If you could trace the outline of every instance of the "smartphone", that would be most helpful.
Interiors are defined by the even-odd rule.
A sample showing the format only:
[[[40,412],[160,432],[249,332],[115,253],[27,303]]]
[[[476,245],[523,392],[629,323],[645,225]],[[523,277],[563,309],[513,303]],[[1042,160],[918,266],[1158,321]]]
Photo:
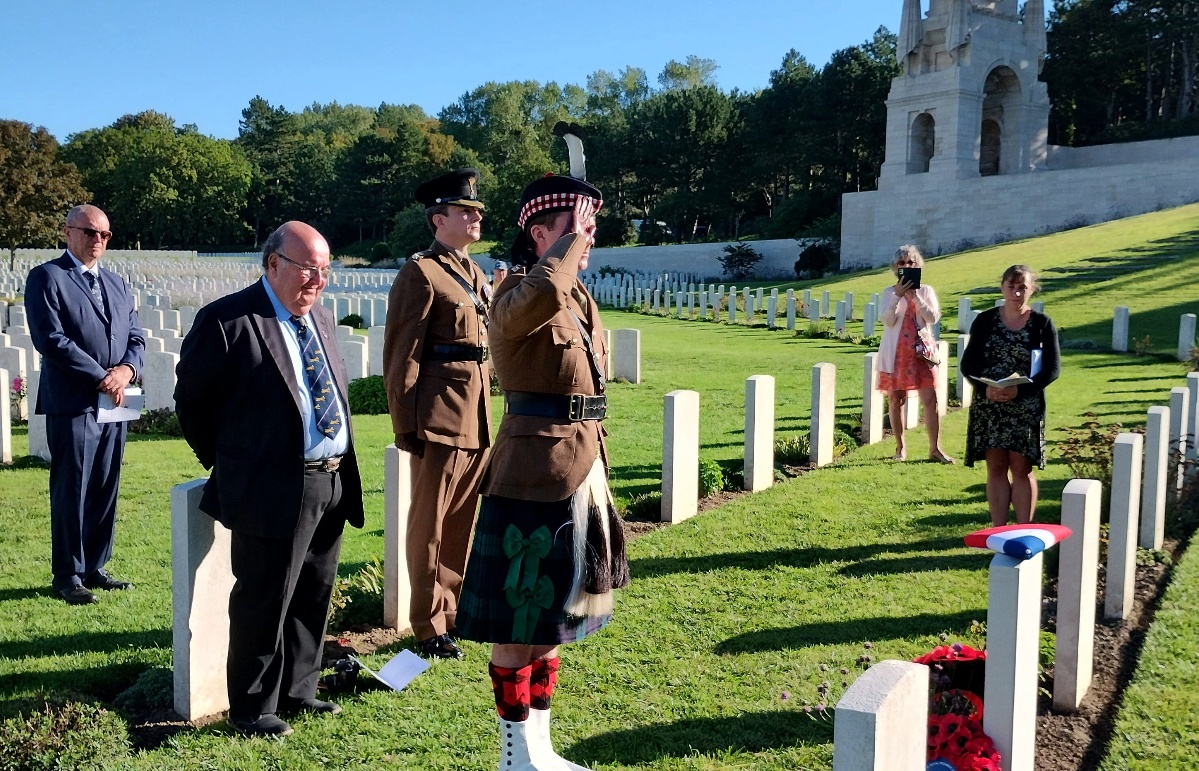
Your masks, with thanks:
[[[898,270],[898,277],[900,281],[910,283],[913,289],[919,288],[921,284],[921,276],[922,268],[918,267],[900,267]]]

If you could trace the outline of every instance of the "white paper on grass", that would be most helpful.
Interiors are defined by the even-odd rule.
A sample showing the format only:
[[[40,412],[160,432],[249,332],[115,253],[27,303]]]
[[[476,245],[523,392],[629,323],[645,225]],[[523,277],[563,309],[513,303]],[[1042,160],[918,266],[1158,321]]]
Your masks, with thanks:
[[[384,684],[396,691],[401,690],[420,674],[430,667],[429,663],[412,652],[407,650],[402,650],[382,667],[377,673],[364,664],[356,656],[349,657],[359,664],[365,671]]]
[[[99,394],[96,416],[96,423],[126,422],[139,419],[145,403],[145,397],[141,388],[126,386],[124,394],[124,401],[122,407],[117,407],[113,398],[109,395],[103,393]]]

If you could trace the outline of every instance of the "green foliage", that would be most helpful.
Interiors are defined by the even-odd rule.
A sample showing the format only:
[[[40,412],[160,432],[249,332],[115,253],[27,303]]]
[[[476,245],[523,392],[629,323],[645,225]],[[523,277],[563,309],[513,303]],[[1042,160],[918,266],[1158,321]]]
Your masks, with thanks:
[[[431,243],[433,238],[427,222],[425,208],[419,204],[413,204],[398,211],[392,221],[392,228],[388,238],[388,243],[391,255],[397,259],[405,259],[417,252],[427,248]]]
[[[718,258],[726,274],[733,280],[740,281],[752,276],[757,264],[762,260],[762,256],[750,245],[746,243],[727,244],[723,249],[724,254]]]
[[[774,462],[792,466],[800,466],[809,462],[810,454],[810,437],[807,433],[788,437],[779,437],[775,439],[774,448]]]
[[[349,410],[352,415],[380,415],[388,413],[387,397],[383,377],[379,375],[373,375],[368,377],[351,380],[348,387]]]
[[[375,243],[371,249],[370,260],[373,263],[380,262],[392,258],[391,249],[389,243],[384,241],[380,241]]]
[[[635,495],[630,499],[623,512],[624,519],[632,521],[657,521],[661,520],[662,495],[660,490]]]
[[[128,423],[127,432],[133,434],[160,435],[165,436],[182,437],[182,433],[177,416],[169,407],[151,410],[147,410],[142,413],[141,417]]]
[[[382,623],[383,588],[384,584],[384,568],[379,558],[375,556],[351,576],[336,579],[330,605],[329,622],[330,630],[342,631],[362,624],[375,625]]]
[[[630,219],[619,216],[602,210],[596,221],[595,243],[596,247],[616,247],[629,245],[637,239],[637,231]]]
[[[94,703],[85,703],[63,694],[39,696],[37,705],[0,723],[0,746],[5,750],[0,755],[0,771],[69,771],[118,767],[128,763],[130,746],[126,726],[118,716]]]
[[[1096,479],[1100,481],[1105,491],[1110,489],[1112,478],[1112,449],[1115,439],[1124,429],[1121,423],[1105,426],[1099,422],[1097,413],[1087,412],[1082,415],[1086,419],[1080,427],[1060,427],[1056,430],[1066,435],[1056,443],[1056,451],[1069,466],[1074,478]]]
[[[173,705],[173,671],[166,667],[152,667],[142,672],[132,686],[119,694],[113,701],[113,706],[127,715],[140,716],[171,709]]]
[[[810,245],[801,250],[800,255],[794,266],[797,277],[803,278],[807,277],[814,278],[821,278],[826,271],[836,263],[836,252],[828,243],[819,242]]]
[[[699,494],[702,499],[725,489],[725,481],[722,466],[714,459],[701,459],[699,463]]]
[[[648,219],[642,221],[638,233],[638,242],[642,245],[653,246],[663,244],[669,240],[669,232],[660,222]]]
[[[349,326],[355,329],[364,329],[365,323],[362,315],[350,313],[339,320],[338,324],[341,325]]]
[[[833,323],[822,319],[821,321],[809,322],[805,329],[796,330],[795,336],[810,339],[827,339],[834,338],[836,335]]]
[[[5,247],[53,247],[59,244],[67,210],[74,206],[91,200],[90,194],[84,190],[82,178],[75,166],[60,158],[58,141],[44,128],[13,120],[0,120],[0,243]]]

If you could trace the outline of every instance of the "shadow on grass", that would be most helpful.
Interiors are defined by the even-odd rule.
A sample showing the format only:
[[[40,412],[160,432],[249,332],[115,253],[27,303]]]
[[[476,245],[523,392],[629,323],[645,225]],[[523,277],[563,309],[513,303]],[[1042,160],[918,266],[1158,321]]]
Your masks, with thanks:
[[[967,570],[986,569],[993,552],[977,550],[967,554],[940,554],[893,558],[873,558],[856,562],[838,569],[838,575],[855,577],[872,576],[886,574],[905,574],[936,571]],[[960,540],[957,545],[965,547]]]
[[[797,710],[779,710],[770,712],[756,712],[727,717],[692,719],[641,726],[633,729],[603,733],[574,743],[566,749],[564,756],[576,762],[625,766],[643,766],[667,758],[692,758],[696,755],[719,756],[732,749],[751,753],[796,746],[829,743],[832,739],[832,723],[807,719]]]
[[[906,617],[876,617],[805,624],[792,627],[761,630],[732,637],[716,645],[714,651],[718,654],[746,654],[802,648],[807,646],[910,638],[967,628],[971,622],[985,617],[986,606],[956,614],[923,614]]]
[[[0,464],[0,471],[24,470],[29,469],[42,469],[47,470],[51,467],[49,463],[36,456],[27,455],[14,458],[11,464]]]
[[[937,551],[960,548],[963,542],[957,536],[904,543],[890,543],[868,544],[838,549],[832,548],[806,548],[722,553],[692,557],[656,557],[630,560],[630,570],[633,578],[644,578],[683,573],[705,573],[710,571],[727,569],[766,570],[782,566],[802,568],[833,562],[858,562],[886,554]]]
[[[28,639],[0,644],[0,659],[17,659],[27,657],[69,656],[85,652],[106,653],[125,649],[168,648],[172,645],[172,629],[155,629],[135,632],[82,632],[68,635],[35,637]]]
[[[143,671],[151,667],[146,662],[110,662],[99,666],[40,672],[16,672],[0,676],[0,693],[8,694],[37,691],[76,693],[94,697],[107,703],[134,684]],[[14,709],[15,700],[0,702],[0,717]]]
[[[43,587],[15,587],[4,589],[0,589],[0,603],[10,601],[56,596],[53,588],[48,585]]]

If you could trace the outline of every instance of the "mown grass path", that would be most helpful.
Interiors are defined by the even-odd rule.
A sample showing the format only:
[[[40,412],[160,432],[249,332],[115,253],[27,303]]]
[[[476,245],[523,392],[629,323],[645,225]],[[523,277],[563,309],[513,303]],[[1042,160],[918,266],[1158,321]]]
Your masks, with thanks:
[[[988,555],[961,547],[962,535],[987,523],[983,469],[888,461],[893,448],[887,443],[857,451],[842,462],[635,540],[630,549],[634,584],[619,596],[616,622],[602,634],[565,649],[561,683],[554,705],[557,743],[564,756],[598,769],[828,769],[831,765],[832,721],[804,716],[800,705],[818,703],[817,685],[830,681],[829,705],[862,668],[858,657],[909,658],[930,648],[941,631],[964,640],[971,620],[985,618]],[[202,472],[181,440],[132,440],[127,452],[113,573],[136,582],[136,591],[104,595],[99,606],[70,608],[50,595],[46,473],[40,468],[0,469],[0,699],[19,699],[45,689],[72,689],[109,701],[149,667],[170,667],[169,488]],[[612,386],[611,440],[614,489],[622,499],[656,488],[660,472],[662,395],[679,387],[701,392],[701,456],[729,460],[741,455],[744,379],[753,374],[775,375],[777,433],[800,433],[808,426],[810,366],[824,360],[838,365],[838,420],[845,423],[860,411],[863,347],[839,341],[797,339],[779,331],[607,313],[607,325],[642,329],[644,384]],[[170,744],[130,759],[130,768],[181,769],[339,768],[488,769],[496,764],[497,732],[483,646],[467,644],[465,662],[440,662],[401,693],[371,692],[345,699],[341,717],[298,719],[296,735],[281,743],[231,738],[221,724],[177,736]],[[1129,260],[1148,249],[1173,250],[1199,228],[1199,207],[1188,208],[930,262],[929,279],[950,309],[958,291],[996,285],[999,273],[1012,262],[1027,262],[1046,271],[1046,307],[1071,338],[1077,332],[1106,344],[1100,328],[1132,281],[1114,277],[1112,287],[1053,286],[1052,277],[1109,255]],[[1062,379],[1048,393],[1050,426],[1078,425],[1088,410],[1107,423],[1141,424],[1147,406],[1161,403],[1185,375],[1176,361],[1075,350],[1065,354]],[[382,448],[392,439],[386,416],[355,419],[367,499],[367,527],[346,536],[341,572],[348,575],[382,551]],[[1170,260],[1169,279],[1158,259],[1127,263],[1128,276],[1152,283],[1172,317],[1134,305],[1134,335],[1144,318],[1155,341],[1178,326],[1175,306],[1195,311],[1199,250],[1193,243]],[[1037,518],[1054,522],[1069,470],[1052,452]],[[966,415],[958,410],[946,419],[945,449],[962,455]],[[831,283],[834,291],[876,292],[888,281],[880,274]],[[922,456],[924,436],[912,436],[909,458]],[[367,657],[372,667],[385,661],[391,650]]]

